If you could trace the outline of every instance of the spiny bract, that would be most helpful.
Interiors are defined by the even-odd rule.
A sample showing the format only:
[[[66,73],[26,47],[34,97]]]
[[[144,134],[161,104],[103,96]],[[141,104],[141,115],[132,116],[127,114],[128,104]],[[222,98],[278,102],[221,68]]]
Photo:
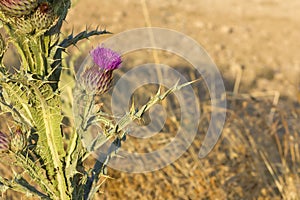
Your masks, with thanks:
[[[29,15],[31,13],[35,11],[35,10],[38,6],[38,0],[0,0],[0,10],[8,16],[15,17],[20,17],[25,15]]]

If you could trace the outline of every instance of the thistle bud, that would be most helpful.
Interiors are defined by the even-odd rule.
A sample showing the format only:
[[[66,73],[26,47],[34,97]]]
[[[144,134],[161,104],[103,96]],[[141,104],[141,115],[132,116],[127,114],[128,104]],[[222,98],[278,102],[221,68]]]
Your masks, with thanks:
[[[34,27],[31,22],[30,18],[28,19],[24,17],[19,17],[14,19],[14,23],[16,27],[18,32],[22,33],[26,33],[27,34],[33,32],[34,28]]]
[[[18,17],[26,15],[28,15],[34,11],[37,8],[38,4],[38,0],[0,0],[0,10],[7,15],[13,17]]]
[[[87,93],[92,94],[97,94],[99,95],[104,93],[110,88],[112,80],[112,74],[113,70],[120,68],[122,60],[121,61],[121,56],[116,52],[110,49],[102,47],[98,47],[93,50],[92,50],[90,54],[92,58],[94,65],[84,71],[81,77],[81,82],[83,86]]]
[[[26,142],[24,135],[22,132],[23,131],[19,128],[17,128],[14,132],[12,136],[10,147],[13,152],[18,152],[24,149],[25,148]]]
[[[28,16],[24,16],[16,18],[14,18],[14,23],[16,27],[17,31],[21,32],[19,33],[27,34],[39,32],[48,30],[54,23],[57,17],[54,13],[54,12],[49,3],[45,2],[41,3],[35,11],[35,12]]]
[[[48,29],[55,22],[56,16],[54,13],[54,12],[49,3],[45,2],[40,4],[35,12],[32,17],[31,20],[32,25],[38,30]]]
[[[8,150],[9,150],[10,142],[10,141],[7,135],[0,131],[0,152],[4,152]]]

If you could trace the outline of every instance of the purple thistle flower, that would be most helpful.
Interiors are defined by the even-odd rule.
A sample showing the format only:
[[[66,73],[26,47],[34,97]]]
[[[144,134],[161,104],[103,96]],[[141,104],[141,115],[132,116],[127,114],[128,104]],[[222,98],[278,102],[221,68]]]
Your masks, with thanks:
[[[93,94],[97,94],[99,95],[104,93],[110,88],[112,80],[112,74],[113,70],[120,68],[122,62],[120,54],[110,49],[102,47],[98,47],[93,50],[92,50],[90,54],[95,65],[94,65],[83,72],[81,79],[85,90],[87,91],[87,93]]]
[[[7,135],[0,131],[0,152],[9,150],[10,142],[10,141]]]
[[[122,63],[121,57],[118,53],[108,48],[100,47],[98,47],[93,50],[90,53],[95,64],[97,64],[101,69],[106,70],[114,70],[120,67],[121,61]]]

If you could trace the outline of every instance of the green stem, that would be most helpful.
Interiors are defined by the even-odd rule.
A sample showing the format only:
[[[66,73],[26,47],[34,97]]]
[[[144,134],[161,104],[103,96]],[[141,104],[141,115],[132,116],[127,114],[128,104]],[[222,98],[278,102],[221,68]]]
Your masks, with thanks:
[[[43,77],[45,76],[47,72],[46,69],[46,65],[48,65],[44,62],[45,60],[43,55],[44,53],[42,49],[41,44],[40,38],[32,38],[30,41],[30,49],[32,53],[32,56],[34,60],[34,69],[36,69],[32,72],[35,73]]]

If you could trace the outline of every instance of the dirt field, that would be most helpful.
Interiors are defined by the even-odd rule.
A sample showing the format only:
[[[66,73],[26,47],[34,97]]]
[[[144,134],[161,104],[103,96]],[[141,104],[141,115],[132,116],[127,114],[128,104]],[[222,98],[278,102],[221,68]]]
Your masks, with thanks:
[[[245,72],[242,80],[241,91],[254,91],[277,90],[283,95],[294,97],[299,93],[299,83],[300,63],[298,51],[300,44],[299,38],[300,34],[299,28],[300,24],[298,9],[300,6],[300,2],[293,0],[288,2],[260,0],[253,0],[242,3],[238,1],[228,0],[224,2],[216,1],[200,1],[196,0],[182,1],[157,1],[155,0],[146,2],[152,26],[173,29],[181,32],[193,38],[203,46],[222,71],[224,76],[229,79],[234,79],[236,70],[241,66],[245,66]],[[143,11],[143,7],[140,1],[116,1],[98,2],[91,0],[79,1],[71,11],[68,20],[66,31],[70,31],[73,27],[75,31],[83,29],[87,25],[92,27],[99,25],[114,33],[118,33],[124,31],[149,25]],[[103,38],[99,37],[91,42],[94,44],[100,43]]]
[[[205,109],[208,103],[204,102],[201,109],[204,111],[203,118],[199,126],[199,133],[188,151],[175,162],[161,170],[142,174],[131,174],[110,169],[109,174],[113,179],[105,182],[97,199],[300,199],[300,143],[299,139],[300,133],[300,59],[299,55],[300,43],[300,0],[285,1],[273,0],[251,0],[247,1],[229,0],[224,1],[210,0],[170,0],[166,1],[152,0],[143,5],[143,1],[115,0],[106,1],[92,0],[81,0],[71,9],[64,28],[66,34],[79,32],[88,26],[92,28],[97,26],[104,27],[110,32],[118,33],[135,28],[150,26],[172,29],[183,33],[199,42],[215,62],[222,74],[228,94],[228,105],[227,118],[221,139],[209,156],[200,160],[197,155],[210,118],[210,112]],[[87,52],[110,35],[91,39],[86,44],[80,43],[77,48],[73,48],[71,52]],[[125,62],[126,67],[155,60],[150,53],[138,55],[135,61],[133,56]],[[172,132],[173,126],[172,121],[167,121],[165,132]],[[176,67],[184,65],[179,59],[168,63]],[[129,138],[127,146],[132,145],[138,148],[137,142]],[[167,60],[165,55],[158,55],[162,63]],[[236,83],[236,94],[232,94]],[[270,115],[273,120],[269,123]],[[240,77],[241,83],[237,82]]]

